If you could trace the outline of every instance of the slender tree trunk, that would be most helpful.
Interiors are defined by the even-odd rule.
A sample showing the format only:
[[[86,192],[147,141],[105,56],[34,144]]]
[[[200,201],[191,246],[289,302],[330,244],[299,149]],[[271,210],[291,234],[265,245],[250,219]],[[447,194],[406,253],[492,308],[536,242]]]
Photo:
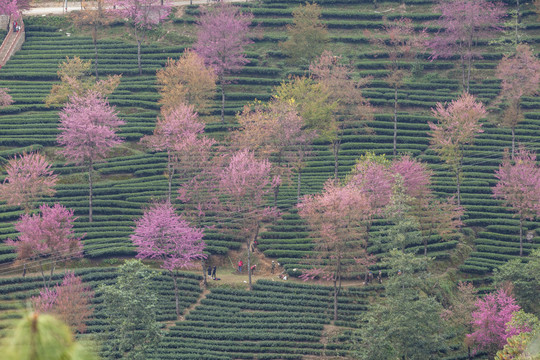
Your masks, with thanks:
[[[139,76],[143,75],[142,74],[141,57],[141,40],[139,36],[139,34],[137,30],[137,28],[135,25],[135,33],[137,44],[137,56],[138,64]]]
[[[463,56],[461,58],[462,76],[462,85],[464,89],[466,88],[465,71],[466,66],[465,65],[465,60]]]
[[[247,247],[248,257],[247,265],[248,267],[248,273],[249,289],[251,292],[252,288],[252,282],[251,263],[251,241],[248,241]]]
[[[301,190],[301,169],[298,169],[297,180],[297,200],[300,200]]]
[[[93,177],[92,179],[93,171],[93,163],[94,162],[90,161],[88,170],[89,182],[89,222],[92,223],[93,219],[93,207],[92,203],[93,199]]]
[[[274,205],[277,209],[277,199],[279,194],[279,190],[280,186],[278,185],[277,184],[274,188],[273,192],[274,200]]]
[[[396,156],[397,150],[397,117],[398,95],[397,86],[394,86],[394,92],[395,90],[394,97],[394,124],[393,143],[393,155]]]
[[[141,56],[141,41],[139,40],[137,40],[137,44],[138,58],[138,64],[139,76],[142,76]]]
[[[372,223],[370,219],[369,218],[366,222],[365,227],[366,225],[366,242],[369,242],[370,238],[370,236],[369,236]]]
[[[338,177],[338,172],[339,162],[338,158],[341,140],[339,139],[334,141],[333,141],[332,145],[333,145],[334,167],[334,178],[337,179]]]
[[[204,259],[201,262],[202,269],[203,273],[203,281],[204,287],[207,287],[207,278],[206,263]]]
[[[337,315],[338,305],[337,301],[338,297],[337,290],[337,277],[335,277],[333,283],[334,291],[333,298],[334,296],[333,303],[333,308],[334,306],[333,312],[334,312],[333,316],[333,320],[336,321],[337,319]]]
[[[47,284],[45,280],[45,278],[43,264],[42,260],[39,261],[40,266],[40,270],[42,275],[43,284],[45,288],[48,288]]]
[[[92,38],[93,36],[93,42],[95,53],[95,73],[96,81],[100,80],[99,79],[98,68],[98,57],[97,38],[97,24],[94,24]]]
[[[511,127],[512,139],[512,155],[511,153],[512,160],[514,159],[515,151],[515,127],[513,126]]]
[[[221,109],[221,122],[224,123],[224,113],[225,99],[224,82],[223,76],[222,75],[220,79],[221,89],[222,100]]]
[[[255,232],[255,233],[253,237],[253,240],[248,242],[248,269],[249,287],[250,292],[252,289],[252,281],[251,262],[251,243],[255,241],[257,239],[259,231],[260,226],[258,220],[256,225]]]
[[[457,184],[457,202],[458,208],[461,204],[460,191],[460,185],[461,177],[460,175],[461,171],[458,171],[456,178]]]
[[[472,69],[472,56],[470,56],[468,60],[467,73],[467,93],[469,93],[470,87],[471,67]]]
[[[524,256],[523,255],[523,218],[524,217],[520,216],[520,257]]]
[[[462,174],[463,160],[464,155],[463,154],[464,149],[461,149],[461,155],[459,155],[458,166],[457,164],[456,173],[456,183],[457,187],[456,192],[457,198],[457,202],[458,208],[461,204],[461,195],[460,190]],[[459,219],[461,220],[461,216]]]
[[[341,287],[342,289],[342,285],[341,270],[338,274],[338,288],[337,293],[338,291],[338,296],[340,295]],[[341,266],[340,267],[341,269]]]
[[[471,349],[469,345],[467,346],[468,354],[468,360],[472,360],[471,351]]]
[[[56,262],[53,262],[51,265],[51,269],[50,273],[47,287],[49,288],[51,283],[55,268],[56,264]]]
[[[464,89],[466,89],[466,92],[469,93],[470,87],[470,77],[472,62],[472,48],[474,40],[471,32],[469,32],[467,40],[467,73],[466,88],[464,85]],[[471,28],[475,24],[470,24]]]
[[[174,169],[173,167],[171,155],[169,151],[168,152],[168,197],[168,201],[171,202],[172,186],[172,181],[174,174]]]
[[[341,287],[341,256],[338,256],[337,261],[337,268],[336,273],[334,279],[334,321],[338,320],[337,319],[338,311],[338,299],[339,291]],[[338,281],[339,283],[339,289],[338,286]]]
[[[175,271],[170,271],[171,276],[173,280],[174,285],[175,295],[176,312],[177,318],[180,316],[179,301],[179,294],[177,282],[177,279]]]

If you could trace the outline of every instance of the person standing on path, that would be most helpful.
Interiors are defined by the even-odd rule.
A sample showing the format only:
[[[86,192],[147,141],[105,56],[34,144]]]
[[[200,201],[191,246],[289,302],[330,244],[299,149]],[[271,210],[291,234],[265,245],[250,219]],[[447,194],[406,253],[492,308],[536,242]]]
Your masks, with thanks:
[[[276,261],[272,260],[271,267],[271,273],[274,274],[275,268],[275,262]]]
[[[243,263],[241,259],[238,263],[238,272],[241,273],[242,271]]]
[[[216,280],[216,271],[217,267],[215,265],[212,269],[212,279],[215,280]]]

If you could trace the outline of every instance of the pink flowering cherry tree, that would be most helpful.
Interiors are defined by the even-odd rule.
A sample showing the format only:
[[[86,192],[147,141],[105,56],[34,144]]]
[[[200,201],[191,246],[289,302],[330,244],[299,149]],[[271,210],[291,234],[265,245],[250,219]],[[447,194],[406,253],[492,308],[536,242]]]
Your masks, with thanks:
[[[130,238],[137,247],[138,254],[137,258],[143,259],[148,258],[162,261],[161,267],[169,272],[173,280],[175,292],[176,310],[176,315],[180,317],[179,298],[179,294],[176,270],[183,269],[192,266],[195,260],[204,259],[208,256],[203,251],[206,245],[203,240],[203,229],[198,229],[190,226],[181,216],[177,215],[171,203],[168,202],[164,203],[155,203],[148,209],[144,213],[143,217],[137,220],[134,232]]]
[[[244,53],[245,46],[251,43],[249,27],[253,18],[253,14],[240,12],[240,8],[225,2],[219,2],[217,5],[203,9],[200,17],[197,23],[197,40],[193,46],[194,51],[205,60],[205,64],[215,70],[221,89],[222,100],[221,113],[221,121],[224,122],[225,91],[224,87],[227,83],[225,77],[233,72],[239,71],[243,66],[249,62]]]
[[[10,105],[14,102],[11,96],[9,95],[8,90],[7,88],[0,88],[0,108],[5,107]]]
[[[41,313],[45,313],[52,312],[57,298],[57,293],[55,288],[51,289],[46,287],[41,289],[38,296],[33,296],[31,299],[32,306],[34,310]]]
[[[248,265],[249,287],[252,288],[251,273],[251,244],[257,239],[261,225],[264,220],[278,216],[277,208],[266,206],[266,197],[280,182],[279,177],[271,177],[271,164],[267,159],[258,160],[251,151],[245,149],[233,153],[230,157],[226,156],[224,160],[224,165],[218,165],[216,170],[219,191],[224,196],[220,196],[220,207],[230,216],[241,217],[241,224],[247,246],[248,256]]]
[[[496,70],[496,75],[501,81],[501,96],[509,101],[509,105],[505,110],[498,124],[511,128],[512,138],[512,157],[514,156],[515,150],[515,128],[523,118],[520,103],[523,96],[530,96],[538,93],[540,82],[540,61],[535,55],[529,45],[523,44],[518,45],[514,54],[505,56],[499,63]]]
[[[518,334],[526,329],[505,326],[512,320],[513,313],[519,311],[520,307],[515,300],[507,290],[501,288],[494,292],[476,301],[475,305],[476,309],[472,313],[472,320],[473,332],[466,337],[476,344],[478,349],[486,350],[494,354],[497,350],[502,349],[506,343],[508,338]]]
[[[30,6],[30,0],[4,0],[0,2],[0,15],[7,15],[13,18],[20,18],[22,10],[28,9]]]
[[[475,138],[478,134],[483,132],[482,125],[479,121],[487,112],[483,104],[477,101],[474,96],[465,92],[461,97],[448,104],[437,103],[436,109],[432,109],[432,113],[438,121],[437,123],[427,122],[431,130],[429,134],[432,138],[430,143],[432,148],[450,167],[456,178],[456,182],[457,188],[456,192],[457,200],[457,205],[461,207],[461,199],[460,188],[463,176],[462,173],[464,153],[464,146],[473,144]]]
[[[369,205],[366,220],[365,218],[366,234],[366,241],[369,240],[369,234],[373,218],[384,214],[386,207],[390,204],[393,193],[395,181],[394,175],[391,171],[390,167],[391,163],[384,155],[376,155],[368,151],[365,155],[362,155],[348,177],[347,184],[360,191],[366,196]]]
[[[316,248],[320,254],[319,258],[306,259],[313,265],[312,269],[305,270],[300,277],[305,281],[316,278],[320,278],[333,283],[334,293],[334,320],[337,320],[338,308],[338,295],[341,287],[342,275],[348,271],[352,271],[352,266],[358,266],[364,270],[374,262],[374,258],[366,253],[366,223],[371,217],[371,211],[370,200],[367,194],[354,185],[338,186],[334,180],[328,180],[321,194],[305,196],[298,205],[300,216],[306,220],[316,237]],[[356,260],[352,265],[345,260],[352,257]]]
[[[240,127],[238,131],[233,132],[232,141],[241,149],[245,148],[253,151],[259,157],[273,159],[274,173],[283,180],[289,182],[292,168],[297,171],[297,193],[299,198],[301,174],[301,170],[304,165],[303,161],[310,147],[311,142],[315,137],[315,132],[304,129],[304,121],[298,113],[296,106],[292,103],[275,99],[267,104],[256,103],[251,106],[246,105],[243,110],[237,117]],[[277,199],[280,189],[279,185],[274,188],[274,206],[277,206]]]
[[[53,196],[56,192],[54,188],[57,178],[51,169],[51,165],[43,155],[36,153],[24,154],[20,156],[16,156],[7,163],[6,167],[7,175],[0,187],[0,198],[6,201],[8,205],[21,206],[26,212],[30,211],[34,202],[44,196]]]
[[[513,160],[509,156],[508,152],[505,153],[502,163],[494,175],[498,180],[496,186],[492,188],[494,197],[502,199],[504,205],[514,210],[519,217],[520,231],[520,256],[523,256],[523,222],[527,219],[534,219],[535,216],[540,216],[540,167],[537,162],[535,153],[527,151],[525,147],[520,147]]]
[[[141,45],[145,32],[156,27],[167,18],[171,9],[170,5],[166,3],[164,5],[163,0],[109,0],[109,11],[121,18],[127,18],[132,26],[137,43],[137,55],[139,75],[142,75],[141,58]]]
[[[409,197],[412,215],[418,222],[422,235],[424,250],[424,255],[427,255],[428,243],[432,236],[436,234],[440,236],[443,241],[456,235],[462,223],[460,220],[463,214],[463,209],[456,204],[454,197],[443,199],[436,198],[430,188],[432,172],[425,164],[407,155],[393,160],[390,168],[392,175],[400,175],[403,185],[405,194]]]
[[[488,39],[494,37],[501,28],[501,22],[506,13],[503,3],[485,0],[441,0],[435,7],[435,12],[442,14],[435,24],[442,28],[426,45],[432,50],[431,59],[444,58],[449,58],[455,55],[460,57],[462,69],[462,83],[465,91],[469,93],[469,85],[473,60],[481,57],[481,48],[476,46],[477,39]]]
[[[368,152],[360,158],[351,173],[348,179],[349,183],[360,188],[368,197],[372,208],[377,213],[381,213],[382,209],[389,203],[391,197],[396,175],[401,176],[405,193],[408,197],[417,198],[428,196],[431,192],[430,188],[432,171],[428,169],[426,165],[407,155],[396,158],[390,161],[383,155],[378,155]]]
[[[66,261],[73,258],[82,257],[83,246],[80,239],[85,236],[76,236],[73,229],[73,223],[76,219],[74,216],[74,211],[59,204],[54,204],[52,207],[45,204],[39,207],[41,214],[24,214],[15,225],[15,229],[20,233],[16,240],[7,239],[6,245],[15,246],[18,259],[24,261],[34,260],[39,262],[44,285],[45,287],[49,287],[53,274],[58,262]],[[45,261],[50,262],[50,273],[47,280],[45,275],[43,266]]]
[[[394,183],[394,179],[389,167],[391,162],[383,156],[378,156],[373,153],[368,152],[360,158],[351,172],[348,183],[356,187],[365,194],[368,200],[372,215],[377,215],[382,213],[383,209],[390,201],[391,196]]]
[[[389,161],[383,156],[368,152],[360,158],[347,179],[348,184],[356,187],[367,196],[371,209],[371,217],[366,223],[368,236],[372,218],[383,215],[388,208],[395,193],[398,178],[407,201],[406,206],[410,208],[411,215],[418,221],[422,235],[424,246],[424,254],[427,255],[427,248],[428,242],[432,235],[440,235],[443,240],[455,235],[461,224],[460,218],[463,213],[462,208],[456,205],[453,198],[445,199],[439,199],[434,196],[430,188],[432,171],[428,169],[427,165],[407,155]]]
[[[93,174],[94,163],[107,157],[112,149],[124,141],[115,133],[121,125],[125,124],[124,120],[119,119],[114,108],[97,92],[90,91],[83,96],[75,94],[71,97],[69,102],[60,113],[60,133],[57,138],[58,143],[64,147],[60,152],[71,162],[78,164],[84,164],[88,166],[89,186],[89,222],[92,222]]]
[[[390,170],[392,174],[399,174],[402,179],[406,194],[411,197],[416,198],[422,198],[428,196],[431,192],[430,186],[431,184],[431,177],[433,173],[427,166],[426,164],[415,159],[408,155],[406,155],[394,160],[390,166]]]
[[[207,159],[210,148],[216,143],[213,139],[203,136],[205,125],[199,119],[192,105],[181,103],[169,110],[162,112],[162,115],[158,117],[153,135],[145,136],[141,141],[145,143],[150,147],[156,150],[167,152],[168,184],[168,201],[171,202],[172,182],[174,174],[176,168],[184,175],[191,174]]]
[[[65,275],[61,284],[56,286],[52,289],[45,288],[41,290],[39,296],[32,297],[31,301],[35,311],[52,313],[58,316],[61,320],[79,333],[84,333],[87,328],[85,322],[90,318],[94,310],[91,304],[91,300],[94,295],[93,290],[89,287],[84,286],[81,278],[77,276],[69,270]]]

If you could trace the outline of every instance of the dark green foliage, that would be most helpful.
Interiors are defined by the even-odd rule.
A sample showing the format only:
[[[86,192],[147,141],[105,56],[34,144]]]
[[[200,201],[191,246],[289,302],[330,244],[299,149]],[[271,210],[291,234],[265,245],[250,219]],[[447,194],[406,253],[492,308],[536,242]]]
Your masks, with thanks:
[[[391,276],[385,284],[386,296],[370,308],[368,312],[363,314],[362,319],[364,323],[357,332],[355,338],[355,352],[359,359],[369,359],[378,360],[399,358],[420,360],[439,358],[440,343],[443,337],[443,328],[440,313],[443,307],[433,298],[422,294],[421,290],[425,283],[426,271],[429,259],[416,258],[411,254],[407,254],[393,250],[387,261]]]
[[[527,263],[523,263],[523,261],[518,259],[512,260],[501,266],[495,270],[493,278],[496,285],[506,282],[511,282],[514,286],[514,292],[517,301],[522,307],[526,311],[537,315],[540,314],[540,305],[538,300],[540,297],[540,250],[536,250],[530,254],[530,258]]]
[[[108,333],[104,339],[105,347],[121,355],[127,359],[138,360],[144,360],[153,352],[162,336],[159,323],[156,318],[156,308],[158,299],[155,293],[150,290],[150,282],[153,275],[151,271],[138,260],[130,260],[120,267],[116,284],[100,287],[99,291],[105,305],[108,322],[114,330]]]

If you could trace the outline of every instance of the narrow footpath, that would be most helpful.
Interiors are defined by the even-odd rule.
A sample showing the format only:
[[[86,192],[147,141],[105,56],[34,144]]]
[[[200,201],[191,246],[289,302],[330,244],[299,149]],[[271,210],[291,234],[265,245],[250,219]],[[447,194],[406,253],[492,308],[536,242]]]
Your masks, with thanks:
[[[69,12],[81,10],[81,2],[68,2],[68,6],[66,10],[63,6],[63,1],[56,1],[58,2],[42,3],[27,10],[23,11],[23,16],[33,16],[60,15],[65,14]],[[215,3],[215,1],[201,0],[194,0],[190,1],[189,0],[185,1],[173,1],[169,2],[173,7],[186,6],[192,4],[204,4]],[[238,2],[240,1],[226,0],[221,0],[227,2]],[[82,4],[90,4],[93,2],[86,1]]]

